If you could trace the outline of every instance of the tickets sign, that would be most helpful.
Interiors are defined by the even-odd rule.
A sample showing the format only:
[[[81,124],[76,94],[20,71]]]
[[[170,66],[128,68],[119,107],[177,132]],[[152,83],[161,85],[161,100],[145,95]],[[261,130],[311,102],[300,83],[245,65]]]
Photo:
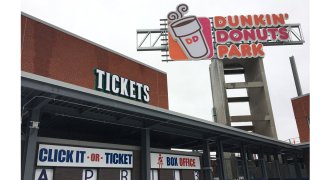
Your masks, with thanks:
[[[38,151],[37,164],[39,166],[49,166],[72,167],[104,167],[127,168],[133,168],[133,155],[132,151],[128,151],[114,150],[104,149],[86,148],[80,147],[62,146],[41,144],[40,143]]]
[[[113,94],[131,99],[142,102],[147,103],[150,101],[150,97],[149,93],[150,89],[149,86],[143,84],[138,82],[134,81],[128,79],[99,69],[95,69],[94,71],[95,77],[95,88],[96,90],[104,92]]]
[[[169,154],[155,153],[151,153],[151,168],[158,169],[200,169],[200,158],[196,156],[189,156],[177,155]]]

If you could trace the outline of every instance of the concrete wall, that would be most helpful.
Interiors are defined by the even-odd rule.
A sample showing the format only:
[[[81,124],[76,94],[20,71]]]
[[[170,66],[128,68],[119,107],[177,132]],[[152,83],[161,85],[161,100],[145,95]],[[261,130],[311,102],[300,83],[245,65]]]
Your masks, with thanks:
[[[252,125],[244,126],[234,126],[234,127],[267,136],[277,138],[277,134],[269,95],[267,82],[264,69],[263,60],[258,58],[254,59],[232,60],[213,60],[210,66],[210,72],[214,113],[215,122],[231,126],[232,122],[240,123],[245,122],[252,122]],[[250,109],[250,115],[238,116],[230,116],[229,105],[231,99],[226,92],[228,89],[241,89],[247,91],[248,97],[243,97],[249,100],[244,100],[240,97],[231,97],[234,98],[240,98],[235,101],[239,103],[248,102]],[[243,72],[233,73],[237,75],[241,74],[245,77],[245,82],[238,82],[226,83],[225,76],[225,70],[235,69],[243,68]]]
[[[250,99],[249,102],[251,115],[253,120],[252,122],[254,127],[254,131],[253,132],[267,136],[277,138],[277,134],[273,114],[272,109],[267,82],[265,73],[264,69],[263,59],[255,59],[251,61],[245,61],[242,63],[245,68],[245,78],[246,82],[263,82],[263,88],[247,88],[248,95]]]

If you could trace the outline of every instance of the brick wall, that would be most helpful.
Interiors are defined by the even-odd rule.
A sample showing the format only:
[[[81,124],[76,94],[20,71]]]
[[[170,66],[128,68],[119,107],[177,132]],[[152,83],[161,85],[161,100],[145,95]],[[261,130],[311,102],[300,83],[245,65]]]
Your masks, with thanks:
[[[26,16],[22,15],[21,20],[21,70],[54,79],[91,89],[95,89],[95,80],[94,69],[97,68],[149,86],[149,90],[150,100],[149,104],[163,108],[168,109],[167,76],[166,74],[144,65],[133,61],[123,56],[85,41],[66,33]]]
[[[301,142],[309,142],[310,134],[310,129],[309,125],[308,118],[310,118],[310,95],[306,95],[292,99],[292,104],[296,121],[297,126]]]

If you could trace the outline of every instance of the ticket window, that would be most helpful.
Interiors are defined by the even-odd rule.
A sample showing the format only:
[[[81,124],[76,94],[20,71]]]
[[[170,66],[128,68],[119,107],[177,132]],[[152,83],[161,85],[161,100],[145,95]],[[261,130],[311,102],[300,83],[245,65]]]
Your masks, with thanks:
[[[154,169],[152,169],[150,173],[151,178],[149,179],[152,180],[158,180],[159,178],[158,174],[158,170]]]
[[[174,170],[174,180],[180,180],[180,170]]]

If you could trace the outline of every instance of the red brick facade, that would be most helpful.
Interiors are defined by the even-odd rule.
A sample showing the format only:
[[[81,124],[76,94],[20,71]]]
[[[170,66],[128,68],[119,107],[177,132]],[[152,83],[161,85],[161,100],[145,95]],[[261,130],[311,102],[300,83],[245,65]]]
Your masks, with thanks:
[[[310,95],[308,94],[309,95],[305,95],[292,99],[292,104],[296,121],[299,134],[301,143],[302,142],[309,142],[310,136],[309,117],[310,119]]]
[[[136,62],[124,56],[80,39],[74,36],[42,23],[26,16],[22,15],[21,20],[21,68],[24,71],[54,79],[91,89],[95,89],[95,80],[94,69],[97,68],[120,76],[149,86],[149,90],[150,100],[149,104],[163,108],[168,109],[167,76],[166,74],[142,64]]]

